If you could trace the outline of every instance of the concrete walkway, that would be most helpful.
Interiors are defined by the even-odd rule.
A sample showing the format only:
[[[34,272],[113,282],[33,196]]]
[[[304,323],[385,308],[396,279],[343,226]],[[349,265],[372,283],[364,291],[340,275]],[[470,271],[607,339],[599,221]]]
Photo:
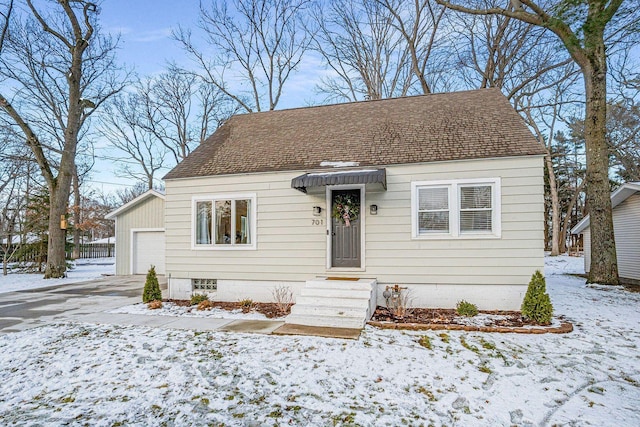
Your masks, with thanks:
[[[76,323],[86,323],[105,324],[125,326],[139,326],[163,328],[204,331],[220,331],[254,333],[270,334],[275,330],[284,325],[284,321],[222,319],[210,318],[152,315],[125,314],[101,312],[85,315],[75,316],[71,316],[64,320]]]
[[[292,335],[313,335],[329,337],[358,339],[361,329],[326,328],[308,327],[297,325],[287,325],[281,320],[248,320],[150,315],[108,313],[116,308],[141,302],[141,297],[144,285],[145,276],[109,276],[102,279],[44,288],[12,292],[0,294],[0,334],[13,333],[36,327],[63,322],[103,324],[127,326],[140,326],[202,331],[224,331],[229,332]],[[166,280],[160,275],[159,280],[164,294],[167,288]]]
[[[187,317],[159,316],[107,313],[117,308],[141,302],[145,276],[139,276],[109,276],[102,279],[50,287],[5,293],[0,294],[0,334],[16,332],[49,324],[64,322],[104,324],[131,326],[142,326],[203,331],[216,331],[243,332],[269,334],[284,325],[284,321],[222,319]],[[166,279],[159,275],[160,286],[164,294],[167,288]]]

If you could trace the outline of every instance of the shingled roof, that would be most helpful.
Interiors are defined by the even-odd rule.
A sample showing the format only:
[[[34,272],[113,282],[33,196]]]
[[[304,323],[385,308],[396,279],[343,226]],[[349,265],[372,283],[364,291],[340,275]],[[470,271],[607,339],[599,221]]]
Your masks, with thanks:
[[[171,179],[229,174],[290,170],[322,170],[327,162],[353,162],[361,166],[376,166],[427,162],[515,156],[540,155],[544,152],[517,113],[497,88],[417,96],[245,114],[232,117],[169,173],[164,178]]]

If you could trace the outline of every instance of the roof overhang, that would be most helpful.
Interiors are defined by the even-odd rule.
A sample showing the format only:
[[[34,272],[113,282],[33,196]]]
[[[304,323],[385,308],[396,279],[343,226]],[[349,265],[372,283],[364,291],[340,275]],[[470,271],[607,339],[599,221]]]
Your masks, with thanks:
[[[338,171],[316,172],[306,173],[292,179],[291,187],[307,194],[307,188],[318,187],[322,187],[334,185],[365,184],[379,184],[382,188],[386,190],[386,171],[383,167],[379,169],[372,169],[350,170]]]
[[[611,194],[611,198],[612,208],[614,208],[631,196],[637,192],[640,192],[640,182],[631,182],[623,185]],[[590,219],[589,215],[587,215],[571,229],[571,234],[578,235],[582,233],[590,224]]]

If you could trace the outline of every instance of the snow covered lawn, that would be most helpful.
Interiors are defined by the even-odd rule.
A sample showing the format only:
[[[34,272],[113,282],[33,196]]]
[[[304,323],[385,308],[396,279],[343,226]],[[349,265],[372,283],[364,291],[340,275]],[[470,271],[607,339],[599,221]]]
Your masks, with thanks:
[[[577,328],[568,335],[487,334],[460,332],[420,332],[366,329],[359,341],[306,337],[270,336],[212,332],[202,333],[147,328],[63,324],[0,336],[0,419],[3,424],[76,425],[301,425],[305,426],[358,425],[457,425],[461,426],[550,425],[640,426],[640,414],[636,408],[640,399],[640,294],[629,293],[619,288],[586,287],[584,279],[560,274],[581,270],[581,259],[562,257],[547,260],[547,283],[557,313],[565,315]]]
[[[115,258],[109,258],[81,259],[76,260],[72,269],[67,271],[67,278],[45,280],[42,273],[11,273],[5,276],[0,274],[0,293],[13,292],[15,291],[40,288],[61,285],[96,279],[109,274],[115,274]]]

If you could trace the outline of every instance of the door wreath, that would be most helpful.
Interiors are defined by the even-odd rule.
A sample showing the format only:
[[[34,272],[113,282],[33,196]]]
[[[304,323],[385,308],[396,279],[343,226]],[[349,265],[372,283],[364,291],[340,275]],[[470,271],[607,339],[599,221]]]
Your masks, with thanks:
[[[353,194],[343,194],[335,196],[333,203],[332,217],[342,222],[345,226],[350,227],[350,222],[358,219],[359,212],[360,208],[359,203],[359,197]]]

